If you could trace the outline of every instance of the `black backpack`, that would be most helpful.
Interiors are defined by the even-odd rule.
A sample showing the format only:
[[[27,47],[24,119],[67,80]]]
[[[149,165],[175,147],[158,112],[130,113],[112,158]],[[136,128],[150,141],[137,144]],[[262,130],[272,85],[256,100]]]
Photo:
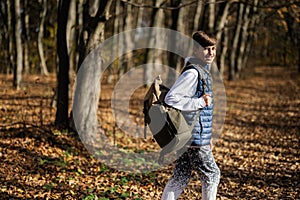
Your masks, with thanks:
[[[144,98],[144,110],[143,108],[145,127],[144,132],[144,136],[146,139],[146,132],[148,125],[155,140],[162,149],[160,153],[159,163],[162,163],[164,155],[181,149],[187,145],[191,142],[192,135],[192,131],[197,119],[199,118],[200,112],[201,110],[198,111],[196,117],[191,125],[188,124],[183,115],[181,111],[173,107],[167,105],[164,101],[165,97],[169,90],[169,88],[163,85],[160,75],[154,79],[154,81],[147,92]],[[183,69],[182,73],[187,70],[192,69],[196,69],[198,73],[198,84],[197,88],[199,88],[200,82],[201,80],[203,84],[203,90],[205,93],[206,83],[202,71],[200,67],[196,65],[188,65]]]

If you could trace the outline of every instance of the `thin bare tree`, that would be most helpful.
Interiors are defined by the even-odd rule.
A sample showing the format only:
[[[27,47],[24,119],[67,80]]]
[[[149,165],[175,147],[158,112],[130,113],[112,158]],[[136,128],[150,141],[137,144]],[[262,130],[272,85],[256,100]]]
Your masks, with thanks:
[[[29,3],[29,0],[25,0],[24,3],[24,36],[24,73],[27,74],[28,74],[30,69],[29,62],[29,45],[30,33],[29,20],[30,16],[28,7]]]
[[[58,67],[58,73],[57,77],[58,81],[57,90],[57,109],[56,114],[55,125],[60,127],[64,127],[68,126],[68,121],[69,99],[69,59],[68,52],[66,35],[66,31],[68,19],[68,14],[69,10],[70,0],[60,0],[58,6],[58,14],[57,18],[58,18],[57,41],[57,51],[59,60]]]
[[[8,65],[6,68],[6,73],[8,74],[14,69],[15,63],[14,54],[15,56],[14,43],[14,35],[15,35],[13,31],[13,24],[12,22],[14,14],[12,11],[11,7],[13,6],[13,2],[10,1],[12,0],[6,0],[6,4],[7,20],[7,27],[6,38],[8,39],[7,46],[8,52],[8,56],[7,56],[9,64]]]
[[[39,25],[38,40],[38,50],[40,59],[41,69],[41,74],[48,76],[49,74],[46,63],[44,51],[43,38],[44,40],[44,32],[45,20],[47,12],[47,0],[39,0],[39,2],[42,6],[42,11],[40,14],[40,18],[41,20]]]
[[[21,26],[21,9],[20,0],[16,0],[14,1],[15,15],[15,39],[16,57],[16,65],[14,69],[14,82],[13,84],[16,89],[19,91],[22,78],[23,62],[23,49],[22,45]]]
[[[239,4],[238,5],[238,13],[236,19],[235,25],[235,29],[232,40],[232,44],[231,49],[229,61],[229,80],[232,80],[236,78],[237,71],[238,71],[236,63],[237,59],[238,49],[239,39],[243,21],[243,15],[245,7],[245,5],[241,3]]]
[[[68,18],[67,27],[67,43],[69,56],[70,70],[70,76],[75,72],[76,66],[76,51],[77,45],[76,47],[77,41],[76,37],[77,27],[76,21],[77,15],[77,11],[76,9],[77,5],[80,6],[79,3],[81,2],[77,1],[71,1],[70,4],[69,14]]]

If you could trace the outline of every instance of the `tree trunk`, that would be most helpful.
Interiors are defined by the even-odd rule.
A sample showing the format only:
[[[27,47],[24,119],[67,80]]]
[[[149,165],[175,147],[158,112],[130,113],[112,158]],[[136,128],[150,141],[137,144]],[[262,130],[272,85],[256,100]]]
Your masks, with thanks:
[[[57,20],[58,18],[57,41],[57,51],[59,60],[58,73],[57,82],[58,80],[57,93],[57,109],[56,114],[55,125],[61,127],[68,127],[68,107],[69,109],[68,103],[69,97],[68,93],[69,81],[69,60],[67,44],[66,37],[66,29],[67,25],[70,0],[60,0],[58,7],[58,15]]]
[[[151,49],[146,51],[146,63],[148,63],[147,67],[145,68],[144,69],[144,82],[147,83],[151,84],[153,79],[153,75],[152,75],[156,68],[156,65],[153,63],[162,63],[161,57],[161,53],[159,50],[155,49]],[[164,20],[161,20],[165,18],[165,16],[163,10],[159,9],[153,9],[152,18],[152,22],[151,27],[163,27]],[[155,46],[161,36],[157,35],[153,35],[153,37],[151,32],[150,34],[151,36],[149,41],[148,42],[149,46]],[[162,5],[164,2],[164,0],[156,0],[154,5],[157,6]]]
[[[15,5],[15,36],[16,54],[16,64],[14,72],[14,86],[18,91],[20,88],[21,81],[22,77],[23,61],[23,52],[21,34],[21,13],[20,0],[16,0],[14,1]]]
[[[47,12],[47,0],[41,0],[38,2],[42,4],[43,11],[40,14],[40,19],[41,19],[39,27],[38,38],[38,49],[41,65],[41,74],[48,76],[49,73],[48,72],[45,59],[44,53],[43,40],[44,36],[44,32],[45,20]]]
[[[189,31],[183,30],[187,27],[188,21],[180,18],[185,16],[186,7],[181,7],[183,8],[172,10],[171,13],[171,29],[174,30],[185,31],[182,33],[186,33]],[[177,71],[179,71],[182,69],[183,65],[182,59],[183,61],[184,59],[185,58],[181,58],[177,55],[171,52],[168,55],[168,65]],[[171,70],[168,70],[168,73],[166,83],[171,83],[175,82],[176,78]],[[179,42],[173,42],[168,44],[169,45],[168,49],[177,49],[179,45],[187,45],[185,44],[179,44]],[[179,6],[182,2],[181,0],[174,0],[172,1],[171,2],[171,7],[175,7]]]
[[[24,21],[24,26],[25,30],[24,33],[25,37],[24,44],[24,72],[25,74],[29,74],[30,67],[29,64],[29,41],[30,37],[29,35],[30,33],[29,28],[30,30],[29,23],[29,16],[28,9],[29,11],[28,5],[28,1],[30,0],[25,0],[24,3],[24,14],[25,12]]]
[[[14,37],[15,39],[13,30],[14,28],[12,24],[13,24],[14,13],[13,15],[12,10],[11,0],[7,0],[6,2],[7,10],[7,30],[8,48],[8,58],[9,64],[7,68],[6,69],[6,73],[9,74],[14,70],[15,63],[15,59],[14,58],[15,52],[13,48],[14,39]]]
[[[112,1],[108,1],[106,2],[102,2],[102,5],[99,5],[99,7],[96,12],[94,20],[95,26],[90,28],[92,28],[92,30],[90,36],[88,39],[87,48],[87,52],[85,53],[88,53],[97,47],[100,43],[104,41],[105,26],[105,22],[107,21],[110,16],[109,15],[109,11]],[[100,20],[99,18],[103,16],[104,18]]]
[[[137,25],[135,26],[139,27],[143,27],[143,15],[144,11],[145,11],[143,7],[142,7],[140,8],[139,8],[137,16]],[[139,0],[139,4],[140,2],[142,4],[144,0]]]
[[[164,27],[164,20],[161,19],[165,19],[165,15],[163,10],[162,9],[158,9],[155,13],[153,20],[153,27]],[[150,50],[148,56],[148,63],[162,63],[162,55],[160,51],[156,49],[154,50]],[[154,35],[154,37],[151,37],[150,42],[150,46],[153,46],[155,43],[160,42],[159,39],[162,36]],[[163,4],[164,2],[164,0],[157,0],[155,4],[155,6],[159,6]],[[152,69],[155,69],[155,65],[153,65],[154,68]]]
[[[103,71],[102,60],[99,53],[105,53],[98,49],[94,49],[104,40],[105,22],[110,18],[110,8],[112,1],[101,1],[97,10],[91,10],[91,8],[95,8],[94,4],[85,4],[84,13],[84,28],[81,37],[81,45],[83,45],[85,52],[80,52],[82,53],[80,61],[83,65],[79,69],[77,75],[75,92],[72,111],[75,124],[76,124],[76,129],[80,134],[82,140],[85,144],[92,145],[95,140],[94,139],[95,134],[98,129],[98,124],[97,115],[99,98],[101,90],[100,83],[100,76]],[[84,59],[88,56],[87,60]]]
[[[120,1],[116,1],[115,10],[115,15],[114,24],[113,35],[116,35],[124,31],[124,16],[125,18],[124,8]],[[109,70],[109,73],[107,78],[106,83],[111,84],[113,81],[116,67],[118,69],[122,68],[121,67],[122,63],[124,63],[124,56],[120,56],[122,57],[118,57],[118,61],[116,66],[115,64],[113,67],[113,70]],[[119,40],[119,36],[115,39],[117,40],[118,48],[116,48],[116,50],[111,53],[115,54],[111,56],[114,57],[120,53],[118,52],[123,52],[124,45],[122,44],[123,40]]]
[[[78,69],[79,69],[86,56],[99,44],[103,41],[104,37],[104,35],[105,21],[109,18],[108,13],[109,15],[109,10],[105,10],[110,8],[112,1],[108,1],[90,0],[83,5],[84,9],[83,10],[83,28],[80,35],[79,48],[78,46],[79,52]]]
[[[299,16],[299,6],[289,6],[288,8],[288,12],[286,12],[285,17],[284,16],[288,29],[288,33],[294,46],[298,49],[298,64],[297,62],[298,68],[299,73],[300,71],[300,35]]]
[[[75,61],[76,65],[72,67],[74,67],[74,70],[76,73],[79,68],[79,64],[80,52],[81,51],[79,47],[80,43],[80,35],[83,29],[83,8],[84,0],[78,0],[76,6],[76,11],[77,9],[76,16],[77,14],[76,21],[76,26],[77,24],[76,31],[76,50],[75,48],[76,56]],[[77,50],[79,49],[79,51]]]
[[[202,20],[203,12],[203,1],[201,0],[199,0],[197,4],[198,4],[197,7],[196,12],[194,18],[195,19],[194,22],[194,28],[195,30],[193,31],[201,29],[200,25]]]
[[[218,68],[220,72],[221,76],[223,76],[224,69],[225,67],[225,60],[227,52],[228,44],[228,28],[226,27],[227,25],[227,18],[229,13],[229,9],[232,2],[233,1],[227,1],[229,2],[224,2],[225,6],[221,6],[220,4],[219,12],[217,12],[221,14],[221,16],[217,21],[216,25],[216,29],[217,33],[216,34],[216,38],[218,42],[217,47],[217,58]],[[223,35],[223,41],[222,38],[222,33]]]
[[[259,21],[260,15],[258,14],[258,10],[257,6],[258,4],[258,0],[254,0],[252,9],[251,18],[248,31],[248,36],[246,44],[244,56],[242,66],[246,66],[248,58],[253,46],[253,42],[257,33],[257,25]]]
[[[220,54],[219,59],[218,58],[219,62],[218,67],[221,75],[223,78],[223,74],[225,69],[225,64],[227,52],[229,39],[228,30],[225,23],[225,25],[223,33],[223,37],[221,50],[219,54]],[[219,45],[221,44],[219,41]]]
[[[249,16],[250,10],[250,6],[248,5],[246,5],[244,14],[243,15],[243,24],[241,28],[241,31],[239,39],[239,48],[237,59],[237,72],[239,75],[240,71],[245,67],[241,64],[245,63],[243,59],[245,58],[245,49],[248,37],[248,28],[250,21]]]
[[[219,43],[220,46],[220,44],[222,33],[226,23],[227,23],[227,18],[229,13],[229,9],[232,2],[233,1],[226,1],[228,2],[224,2],[225,6],[219,9],[223,9],[222,10],[222,11],[220,10],[218,13],[222,14],[221,15],[220,19],[219,17],[217,21],[216,29],[215,29],[217,33],[216,32],[216,37]]]
[[[215,18],[215,14],[216,4],[215,0],[210,0],[209,3],[208,10],[209,10],[208,14],[209,12],[208,21],[208,28],[209,32],[213,32],[214,28]]]
[[[70,3],[70,7],[69,12],[67,26],[67,42],[69,58],[70,68],[70,78],[75,71],[76,67],[76,46],[77,42],[76,37],[76,30],[77,32],[76,25],[76,4],[78,4],[78,2],[76,1],[71,1]]]
[[[132,5],[127,5],[127,12],[126,10],[127,15],[126,15],[124,31],[127,31],[133,29],[134,25],[133,23],[134,19],[133,13],[133,9]],[[121,76],[129,70],[129,68],[133,66],[133,61],[132,59],[133,55],[132,51],[126,54],[126,61],[125,63],[121,63],[121,67],[119,64],[119,76]],[[133,49],[134,42],[134,38],[129,34],[126,34],[125,37],[126,37],[124,41],[126,48]]]
[[[190,7],[183,7],[178,10],[173,12],[178,12],[178,14],[176,13],[174,14],[179,16],[178,17],[174,17],[171,19],[176,21],[171,23],[176,23],[176,30],[191,37],[191,33],[189,31],[189,22],[188,24],[189,18],[189,13],[191,12]],[[180,62],[185,58],[180,58],[176,55],[172,54],[171,53],[170,64],[176,71],[180,71],[181,70],[183,66],[183,62]],[[176,45],[175,49],[182,47],[187,44],[180,44],[179,41],[170,45]],[[176,6],[178,5],[173,5]],[[192,55],[187,55],[190,56]],[[175,78],[174,76],[173,78]]]
[[[238,51],[238,44],[240,35],[241,27],[243,16],[244,7],[245,5],[241,3],[239,5],[237,20],[236,22],[236,26],[233,38],[232,46],[230,54],[229,63],[229,80],[231,80],[235,79],[237,69],[235,68],[237,67],[236,63],[236,59]]]

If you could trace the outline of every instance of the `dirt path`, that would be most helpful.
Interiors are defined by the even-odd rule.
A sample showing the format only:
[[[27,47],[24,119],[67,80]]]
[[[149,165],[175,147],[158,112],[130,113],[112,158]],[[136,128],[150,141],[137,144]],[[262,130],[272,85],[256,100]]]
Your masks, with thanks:
[[[172,164],[163,170],[146,174],[130,174],[110,169],[91,157],[86,151],[78,138],[72,133],[56,130],[50,126],[40,126],[42,113],[43,123],[47,124],[47,116],[53,116],[54,110],[49,106],[53,92],[49,85],[54,87],[55,83],[51,79],[36,83],[37,78],[28,79],[28,89],[14,93],[7,84],[11,80],[1,76],[0,105],[0,167],[0,199],[97,199],[159,199],[161,193],[165,184],[172,172]],[[262,67],[250,72],[242,79],[225,84],[227,96],[227,114],[223,132],[214,149],[214,153],[222,174],[221,182],[219,188],[218,199],[299,199],[300,193],[300,171],[299,148],[300,126],[300,75],[293,69],[286,70],[278,67]],[[201,189],[196,175],[194,176],[189,185],[182,195],[181,199],[200,199]],[[42,104],[45,109],[40,110]]]
[[[215,153],[222,172],[222,178],[220,188],[220,196],[229,199],[272,199],[296,199],[297,194],[299,199],[299,189],[300,185],[299,180],[300,165],[299,154],[300,118],[300,76],[295,72],[287,71],[283,68],[257,68],[253,74],[248,75],[246,79],[231,83],[226,84],[227,94],[227,101],[228,109],[224,132],[215,150]]]

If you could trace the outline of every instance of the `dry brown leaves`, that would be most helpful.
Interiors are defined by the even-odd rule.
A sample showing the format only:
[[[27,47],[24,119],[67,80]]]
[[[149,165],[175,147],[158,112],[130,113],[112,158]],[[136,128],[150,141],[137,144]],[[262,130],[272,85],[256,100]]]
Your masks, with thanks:
[[[51,124],[54,120],[55,110],[51,105],[53,90],[56,86],[54,76],[40,78],[36,76],[24,77],[23,89],[17,92],[11,88],[12,77],[1,75],[0,84],[0,160],[0,199],[132,199],[159,199],[164,186],[172,173],[172,165],[158,171],[145,174],[132,174],[118,171],[108,167],[91,157],[75,134],[71,132],[55,129]],[[233,82],[226,82],[227,104],[227,114],[223,132],[214,149],[215,158],[221,170],[222,175],[217,199],[299,199],[300,177],[299,147],[300,125],[300,76],[295,69],[275,67],[261,67],[250,71],[244,78]],[[195,173],[180,199],[201,199],[201,185]],[[103,127],[110,136],[114,122],[111,116],[111,111],[101,104],[102,113],[99,117]],[[136,141],[130,137],[131,144],[130,148],[139,149],[157,148],[154,143]],[[138,102],[133,102],[132,113],[139,118],[140,112],[137,108],[141,106]],[[116,142],[121,146],[126,146],[129,139],[119,136]],[[109,95],[104,95],[101,100],[109,105]],[[106,91],[112,91],[108,85]]]

